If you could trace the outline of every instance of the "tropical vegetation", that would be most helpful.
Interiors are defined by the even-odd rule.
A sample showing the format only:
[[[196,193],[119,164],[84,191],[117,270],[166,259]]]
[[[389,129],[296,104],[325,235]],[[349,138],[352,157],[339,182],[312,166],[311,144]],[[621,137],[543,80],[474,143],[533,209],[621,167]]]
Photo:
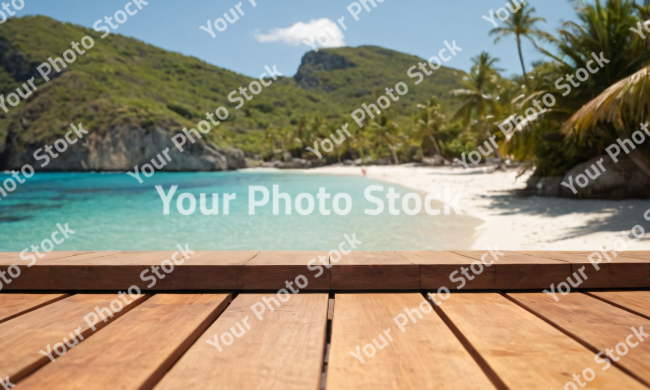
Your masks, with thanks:
[[[474,65],[468,74],[457,72],[457,81],[460,86],[449,91],[454,101],[443,108],[435,96],[416,105],[418,110],[408,122],[393,109],[367,121],[367,126],[355,130],[351,141],[337,148],[336,153],[328,158],[329,162],[362,158],[366,161],[390,163],[405,163],[439,155],[447,161],[474,150],[479,144],[496,135],[500,146],[494,153],[494,158],[499,162],[505,158],[522,163],[524,169],[534,168],[538,176],[560,176],[574,166],[604,153],[606,147],[620,137],[627,138],[650,118],[650,38],[645,39],[631,30],[640,23],[650,27],[650,0],[640,4],[630,0],[595,0],[587,2],[579,0],[573,2],[578,22],[567,22],[553,34],[541,29],[544,19],[535,16],[534,8],[526,6],[507,22],[505,27],[492,29],[497,42],[504,36],[514,34],[523,74],[505,77],[498,67],[498,59],[483,51],[473,59]],[[514,115],[521,115],[549,92],[555,97],[557,103],[533,121],[526,123],[507,138],[499,129],[499,125]],[[556,86],[557,80],[582,68],[600,54],[610,62],[566,96]],[[534,63],[532,71],[526,71],[520,43],[525,36],[548,59]],[[632,159],[650,175],[649,148],[641,147],[632,154]],[[325,138],[331,133],[324,125],[324,131],[313,133],[306,143]],[[294,149],[294,157],[312,157],[303,150]]]
[[[375,118],[366,117],[361,127],[350,120],[350,112],[384,93],[384,88],[403,80],[405,70],[423,60],[419,58],[376,47],[326,49],[306,54],[298,73],[292,78],[286,77],[237,111],[211,139],[217,144],[239,146],[252,161],[306,159],[321,163],[395,164],[426,161],[442,164],[469,153],[493,136],[499,145],[492,154],[499,167],[507,159],[535,172],[539,176],[561,176],[574,166],[598,156],[619,137],[629,137],[650,114],[650,0],[572,0],[578,21],[565,23],[556,32],[543,31],[545,20],[535,15],[535,9],[526,5],[503,25],[491,31],[496,43],[506,36],[514,36],[522,73],[506,77],[499,67],[499,60],[486,52],[478,53],[468,74],[443,67]],[[105,47],[79,61],[85,72],[61,76],[65,83],[42,86],[42,95],[12,115],[4,116],[0,126],[0,137],[21,127],[32,140],[50,132],[62,132],[61,124],[73,117],[89,116],[90,121],[106,128],[126,124],[149,128],[163,126],[174,131],[203,119],[203,113],[226,103],[227,92],[248,83],[253,79],[120,36],[110,36]],[[0,68],[0,90],[8,91],[22,81],[20,76],[44,58],[45,52],[66,50],[65,43],[52,44],[44,31],[20,19],[7,21],[0,36],[4,63],[10,57],[14,66]],[[556,103],[532,121],[528,122],[506,137],[498,127],[509,119],[522,114],[548,93],[554,95]],[[564,97],[555,81],[586,67],[596,54],[610,61]],[[345,122],[350,121],[349,135],[320,160],[306,148],[334,136]],[[39,22],[69,39],[78,39],[81,28],[38,16]],[[520,44],[526,39],[546,58],[527,69]],[[650,175],[649,147],[640,147],[631,158]],[[645,25],[646,39],[630,30]],[[31,39],[27,49],[25,34],[36,34],[43,39]],[[50,103],[56,110],[37,112]],[[70,85],[76,85],[78,93],[70,93]],[[125,64],[119,59],[125,56],[132,62]],[[48,118],[34,125],[43,114]]]

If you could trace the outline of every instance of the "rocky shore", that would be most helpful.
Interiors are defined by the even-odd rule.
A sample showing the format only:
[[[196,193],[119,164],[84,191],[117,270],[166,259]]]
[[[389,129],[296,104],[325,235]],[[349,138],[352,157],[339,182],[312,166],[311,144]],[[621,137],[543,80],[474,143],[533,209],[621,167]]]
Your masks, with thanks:
[[[578,199],[598,199],[611,200],[634,199],[650,199],[650,177],[633,162],[629,156],[621,157],[618,163],[614,163],[608,156],[602,155],[576,166],[570,170],[562,177],[542,177],[531,176],[527,183],[526,193],[534,195]],[[587,184],[583,187],[576,181],[580,175],[588,178]],[[585,175],[587,170],[594,176],[597,171],[601,173],[594,179]],[[598,163],[601,159],[604,170],[600,170]],[[568,186],[569,184],[573,185],[575,192]]]
[[[147,163],[158,154],[168,148],[171,161],[160,170],[167,171],[221,171],[244,168],[246,164],[243,151],[236,148],[223,149],[212,143],[202,140],[194,144],[188,145],[182,154],[171,142],[172,134],[168,130],[161,128],[151,130],[117,127],[104,132],[92,132],[50,161],[46,166],[42,167],[40,162],[34,160],[34,152],[46,145],[42,143],[30,143],[23,140],[20,135],[14,132],[9,133],[0,152],[0,170],[17,170],[26,164],[30,164],[38,171],[125,171],[132,170],[134,166]]]

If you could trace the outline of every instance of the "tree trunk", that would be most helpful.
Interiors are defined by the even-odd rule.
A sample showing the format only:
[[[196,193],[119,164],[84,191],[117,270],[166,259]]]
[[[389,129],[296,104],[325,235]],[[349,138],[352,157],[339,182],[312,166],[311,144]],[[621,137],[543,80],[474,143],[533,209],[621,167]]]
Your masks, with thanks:
[[[447,159],[446,160],[442,154],[436,139],[433,135],[434,134],[429,134],[429,136],[430,140],[434,146],[435,150],[435,152],[439,155],[444,163],[442,165],[450,163]]]
[[[497,147],[494,150],[495,156],[498,160],[498,164],[497,169],[500,170],[505,170],[505,168],[503,164],[503,160]]]
[[[498,147],[494,147],[494,150],[495,158],[499,159],[498,160],[497,170],[505,170],[505,168],[503,164],[503,159],[499,152]],[[492,137],[492,133],[489,131],[488,130],[488,134],[490,138]],[[496,141],[493,142],[496,144]]]
[[[389,145],[389,147],[391,151],[394,161],[395,165],[399,165],[399,161],[396,154],[395,147],[391,145]]]
[[[521,48],[521,40],[519,35],[516,36],[518,51],[522,68],[523,72],[524,82],[527,88],[529,87],[528,82],[527,73],[525,67],[525,65]]]
[[[442,154],[435,138],[432,134],[429,134],[430,141],[431,141],[435,150],[435,154],[436,153],[442,156]]]

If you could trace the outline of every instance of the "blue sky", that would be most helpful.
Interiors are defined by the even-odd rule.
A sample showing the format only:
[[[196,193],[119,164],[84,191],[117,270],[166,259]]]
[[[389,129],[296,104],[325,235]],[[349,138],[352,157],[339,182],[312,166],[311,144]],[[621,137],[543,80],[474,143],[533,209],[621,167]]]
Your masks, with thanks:
[[[276,64],[279,71],[289,76],[295,74],[303,54],[311,49],[306,44],[292,45],[281,41],[260,43],[255,34],[268,34],[278,28],[287,28],[297,23],[326,18],[335,21],[343,16],[348,29],[344,33],[345,46],[375,45],[427,58],[437,53],[444,46],[443,41],[455,41],[463,51],[445,65],[467,71],[471,65],[471,59],[484,49],[501,59],[498,65],[506,70],[506,74],[522,72],[513,38],[505,39],[495,45],[488,34],[493,25],[480,17],[505,6],[506,0],[411,0],[405,1],[385,0],[369,13],[364,10],[359,14],[360,21],[355,21],[347,9],[352,0],[256,0],[257,6],[253,7],[249,0],[242,0],[241,10],[246,14],[222,32],[214,30],[216,38],[198,28],[209,20],[214,21],[237,4],[240,0],[189,0],[185,2],[173,0],[152,0],[137,14],[131,17],[114,32],[138,39],[159,47],[199,58],[209,63],[250,76],[259,76],[264,70],[264,65]],[[105,0],[99,1],[77,0],[25,0],[25,6],[16,16],[39,14],[92,28],[94,22],[123,8],[129,0]],[[528,0],[529,4],[537,9],[537,14],[547,19],[548,23],[539,25],[548,31],[554,31],[564,21],[573,19],[575,14],[568,0]],[[526,42],[524,46],[524,55],[527,65],[542,57]]]

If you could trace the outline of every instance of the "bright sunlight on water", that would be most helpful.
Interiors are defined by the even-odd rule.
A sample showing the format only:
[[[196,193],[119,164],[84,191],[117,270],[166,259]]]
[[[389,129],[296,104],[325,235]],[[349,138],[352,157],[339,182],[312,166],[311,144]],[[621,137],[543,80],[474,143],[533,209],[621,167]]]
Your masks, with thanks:
[[[356,250],[429,250],[460,249],[469,245],[473,239],[474,229],[482,221],[468,216],[445,215],[431,216],[423,211],[416,215],[390,215],[387,208],[378,216],[365,215],[363,210],[377,207],[363,196],[368,185],[384,185],[384,193],[373,193],[384,199],[389,186],[401,194],[412,192],[406,188],[360,177],[316,175],[288,172],[241,171],[235,172],[157,173],[142,184],[125,174],[77,173],[38,173],[0,202],[0,251],[20,251],[49,237],[58,224],[67,224],[75,233],[54,250],[173,250],[177,243],[188,244],[194,250],[320,250],[336,247],[345,234],[354,234],[363,243]],[[343,191],[351,196],[353,206],[349,215],[320,215],[317,198],[314,212],[307,216],[299,215],[293,207],[292,215],[284,215],[284,201],[280,201],[280,215],[272,215],[272,200],[266,206],[257,208],[255,215],[249,215],[248,187],[252,185],[265,186],[272,193],[272,186],[276,184],[294,200],[298,193],[307,192],[315,197],[321,186],[332,196]],[[236,193],[236,199],[230,202],[230,215],[221,215],[223,205],[219,205],[219,215],[203,215],[199,210],[199,195],[206,192],[208,209],[212,206],[212,193],[219,193],[220,203],[224,193]],[[176,208],[176,198],[183,192],[193,193],[197,200],[196,212],[188,216],[181,215]],[[163,215],[163,203],[154,185],[160,185],[167,194],[173,184],[178,187],[170,206],[170,215]],[[10,175],[2,174],[1,181]],[[443,209],[441,203],[433,205]],[[331,198],[327,206],[331,210]]]

